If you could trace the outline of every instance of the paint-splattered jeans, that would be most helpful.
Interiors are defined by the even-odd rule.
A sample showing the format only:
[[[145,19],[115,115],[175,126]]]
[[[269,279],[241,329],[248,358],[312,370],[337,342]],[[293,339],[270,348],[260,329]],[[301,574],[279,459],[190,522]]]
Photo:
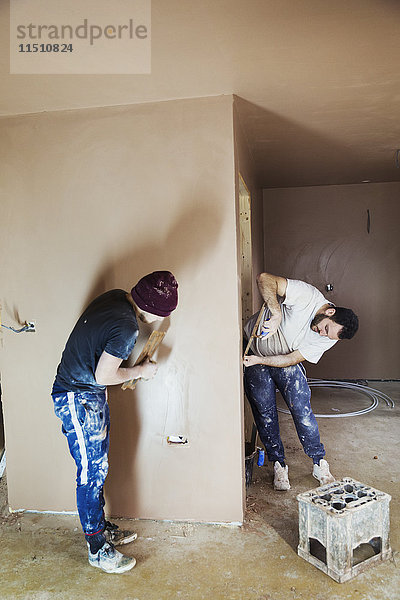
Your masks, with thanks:
[[[285,459],[284,450],[280,435],[276,399],[276,387],[280,391],[291,413],[301,443],[306,454],[316,463],[325,455],[324,447],[320,440],[319,429],[310,404],[311,393],[303,367],[299,364],[289,367],[269,367],[265,365],[256,365],[245,368],[244,377],[244,383],[246,395],[250,403],[260,438],[266,449],[269,461],[278,461],[282,463]]]
[[[53,399],[55,412],[62,422],[62,432],[66,436],[71,454],[75,461],[77,468],[77,487],[76,491],[78,511],[83,530],[88,537],[103,531],[105,526],[103,487],[107,475],[108,467],[109,432],[109,409],[105,391],[98,392],[73,392],[54,394]]]

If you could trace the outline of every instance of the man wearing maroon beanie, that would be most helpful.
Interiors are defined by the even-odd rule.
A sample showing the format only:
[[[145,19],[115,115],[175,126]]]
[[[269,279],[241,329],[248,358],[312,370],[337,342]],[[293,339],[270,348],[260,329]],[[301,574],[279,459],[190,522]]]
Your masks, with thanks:
[[[120,367],[122,361],[128,358],[135,344],[139,331],[138,320],[147,323],[161,321],[175,310],[178,302],[178,285],[174,276],[168,271],[156,271],[141,278],[129,293],[119,289],[108,291],[92,301],[78,320],[66,344],[57,372],[52,391],[55,412],[62,422],[62,431],[67,438],[70,451],[77,465],[77,504],[79,516],[88,546],[89,564],[110,573],[122,573],[134,567],[136,559],[121,554],[114,546],[131,542],[136,538],[136,534],[119,530],[117,526],[105,520],[103,488],[108,468],[109,424],[109,410],[106,397],[106,386],[119,384],[132,379],[152,379],[157,371],[157,365],[147,359],[139,365],[131,367]]]

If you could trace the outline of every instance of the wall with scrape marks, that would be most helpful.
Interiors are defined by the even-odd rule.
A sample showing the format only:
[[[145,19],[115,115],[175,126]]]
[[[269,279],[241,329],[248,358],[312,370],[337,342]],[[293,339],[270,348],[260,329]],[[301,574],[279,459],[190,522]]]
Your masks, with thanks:
[[[44,113],[1,120],[1,155],[4,189],[0,237],[3,322],[14,326],[26,320],[36,320],[37,334],[2,333],[1,368],[8,466],[9,499],[12,509],[75,510],[74,466],[53,410],[50,391],[64,344],[80,312],[96,295],[113,288],[129,289],[140,277],[156,269],[171,269],[179,283],[179,307],[164,324],[168,334],[158,355],[159,372],[153,381],[139,383],[135,391],[122,391],[118,385],[109,389],[111,417],[110,470],[106,486],[107,508],[111,514],[132,517],[210,521],[241,521],[243,516],[241,361],[232,110],[232,97],[220,97],[111,108]],[[176,433],[189,437],[186,447],[169,447],[165,438]],[[137,356],[151,328],[143,326],[132,359]]]

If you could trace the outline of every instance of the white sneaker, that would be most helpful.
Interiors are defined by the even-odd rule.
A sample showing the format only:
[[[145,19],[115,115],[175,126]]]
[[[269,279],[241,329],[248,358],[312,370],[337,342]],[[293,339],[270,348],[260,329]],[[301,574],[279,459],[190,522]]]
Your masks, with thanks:
[[[335,480],[329,469],[329,465],[327,461],[321,458],[319,465],[315,464],[313,466],[313,471],[312,473],[313,477],[319,480],[320,485],[325,485],[334,482]]]
[[[277,460],[274,464],[274,489],[278,491],[285,491],[290,489],[290,485],[288,475],[288,464],[284,468]]]
[[[119,526],[108,521],[106,521],[104,533],[105,538],[107,542],[114,546],[117,546],[130,543],[137,539],[137,533],[132,531],[124,530],[119,529]]]
[[[106,542],[98,552],[94,554],[92,554],[89,546],[88,553],[88,559],[91,566],[97,567],[108,573],[123,573],[133,568],[136,563],[136,559],[122,554],[113,547],[113,545]]]

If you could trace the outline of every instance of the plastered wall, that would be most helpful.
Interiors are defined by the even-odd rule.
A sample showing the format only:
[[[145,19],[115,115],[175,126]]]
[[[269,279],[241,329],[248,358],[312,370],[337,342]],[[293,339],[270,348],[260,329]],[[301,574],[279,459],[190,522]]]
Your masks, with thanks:
[[[52,408],[50,390],[62,349],[73,325],[88,301],[104,291],[115,287],[128,289],[143,275],[155,269],[171,269],[179,281],[179,307],[165,324],[168,330],[159,358],[160,369],[154,381],[139,383],[135,392],[110,387],[111,429],[110,470],[106,486],[107,508],[111,514],[132,517],[241,522],[243,512],[242,416],[239,305],[232,108],[231,96],[126,107],[38,114],[0,120],[3,196],[1,220],[1,297],[3,322],[14,326],[26,320],[36,320],[37,334],[2,333],[1,370],[6,434],[9,499],[12,509],[75,510],[74,466]],[[167,434],[186,434],[190,443],[184,447],[166,446]],[[135,355],[149,330],[143,330]]]
[[[308,375],[312,377],[358,379],[400,379],[399,321],[395,313],[400,302],[400,280],[399,276],[400,242],[399,233],[400,211],[399,205],[400,183],[382,183],[264,190],[265,269],[279,275],[306,280],[324,292],[327,298],[336,304],[352,308],[360,317],[360,330],[353,339],[339,342],[323,356],[317,366],[306,363]],[[334,291],[325,293],[325,285],[331,283]]]

